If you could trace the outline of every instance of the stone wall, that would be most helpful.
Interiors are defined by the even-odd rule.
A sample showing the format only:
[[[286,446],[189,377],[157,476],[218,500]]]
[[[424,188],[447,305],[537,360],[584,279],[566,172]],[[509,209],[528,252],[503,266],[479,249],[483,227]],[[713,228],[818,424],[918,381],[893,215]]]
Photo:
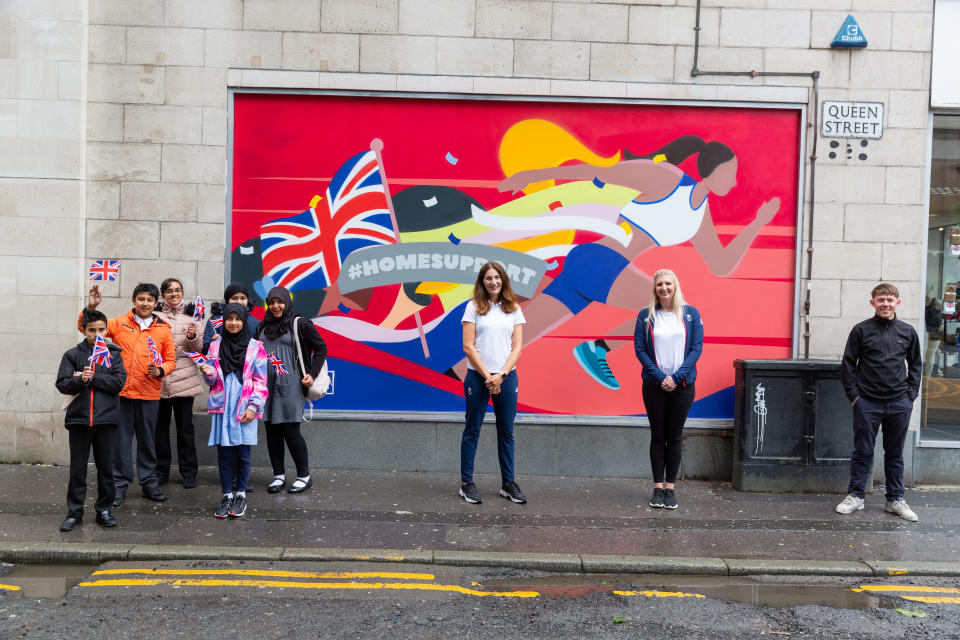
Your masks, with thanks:
[[[189,295],[219,298],[224,283],[228,86],[435,92],[759,102],[813,103],[808,78],[691,77],[695,0],[528,1],[524,0],[43,0],[19,2],[0,1],[0,181],[0,209],[14,237],[2,248],[0,288],[15,299],[0,323],[0,345],[16,373],[0,378],[0,459],[64,459],[48,432],[57,420],[51,377],[60,351],[76,339],[72,320],[82,301],[86,261],[112,256],[124,260],[121,281],[106,286],[106,312],[122,312],[136,281],[180,277]],[[881,278],[900,284],[904,300],[901,316],[919,325],[921,315],[932,0],[703,0],[700,64],[702,70],[821,71],[821,98],[884,102],[887,113],[883,140],[871,141],[866,160],[828,157],[827,141],[821,139],[816,183],[811,357],[837,357],[851,324],[867,315],[869,290]],[[870,43],[866,50],[833,50],[828,46],[848,13],[855,15]]]

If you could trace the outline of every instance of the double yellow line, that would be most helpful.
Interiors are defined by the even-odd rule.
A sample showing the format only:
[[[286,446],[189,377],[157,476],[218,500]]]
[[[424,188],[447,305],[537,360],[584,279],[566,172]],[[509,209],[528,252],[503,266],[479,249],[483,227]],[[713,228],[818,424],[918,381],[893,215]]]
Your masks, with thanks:
[[[234,586],[238,587],[355,590],[378,590],[383,589],[452,592],[481,597],[501,597],[530,598],[539,596],[539,592],[525,591],[496,592],[472,589],[455,585],[409,582],[357,582],[358,579],[415,580],[431,581],[437,579],[433,574],[392,572],[312,572],[269,570],[210,569],[206,570],[184,569],[109,569],[94,572],[91,576],[130,575],[171,576],[199,576],[195,578],[183,577],[131,578],[102,578],[79,583],[80,587],[145,586],[169,585],[174,586]],[[316,580],[351,580],[334,582],[303,581],[307,579]],[[278,580],[274,578],[293,578],[301,580]]]
[[[918,586],[912,585],[864,585],[850,590],[857,592],[888,593],[894,592],[905,600],[934,604],[960,604],[960,595],[954,596],[930,596],[900,595],[900,593],[927,593],[950,594],[960,594],[960,589],[948,587]]]

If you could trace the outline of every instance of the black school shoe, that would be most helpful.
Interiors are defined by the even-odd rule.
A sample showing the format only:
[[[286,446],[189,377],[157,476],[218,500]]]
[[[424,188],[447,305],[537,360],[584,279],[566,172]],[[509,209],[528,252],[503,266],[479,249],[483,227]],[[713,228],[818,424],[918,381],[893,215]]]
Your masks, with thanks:
[[[313,486],[312,476],[305,483],[298,478],[295,480],[287,490],[288,493],[293,494],[304,492]]]
[[[516,483],[512,482],[507,483],[503,483],[502,487],[499,492],[501,496],[510,500],[514,503],[524,504],[528,501]]]
[[[664,488],[655,487],[651,499],[649,503],[651,507],[658,508],[664,508]]]
[[[128,488],[127,486],[118,486],[115,490],[115,498],[112,504],[114,508],[122,505],[125,499]]]
[[[106,528],[111,528],[117,526],[118,522],[115,516],[111,514],[110,510],[106,510],[97,512],[96,523],[100,526]]]
[[[142,495],[149,500],[157,502],[162,502],[167,499],[166,495],[158,488],[154,487],[145,487],[142,492]]]
[[[70,514],[64,519],[60,525],[59,530],[62,532],[69,532],[73,530],[82,523],[83,516],[82,512],[78,515]]]

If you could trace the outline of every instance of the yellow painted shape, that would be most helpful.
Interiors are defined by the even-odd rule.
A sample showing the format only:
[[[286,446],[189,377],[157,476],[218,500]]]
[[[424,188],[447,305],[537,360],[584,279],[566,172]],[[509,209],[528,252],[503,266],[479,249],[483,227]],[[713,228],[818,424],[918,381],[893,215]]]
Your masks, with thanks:
[[[548,246],[572,244],[574,239],[575,231],[571,229],[569,230],[560,230],[542,234],[536,236],[498,243],[492,245],[524,253]]]
[[[563,127],[543,119],[527,119],[516,123],[508,129],[501,140],[499,151],[499,159],[504,175],[509,176],[523,170],[556,167],[570,161],[577,161],[603,167],[612,166],[620,160],[619,152],[607,158],[596,154]],[[524,192],[530,194],[555,185],[553,179],[526,186]]]
[[[899,591],[914,592],[937,593],[960,593],[960,589],[947,587],[922,586],[908,585],[863,585],[862,587],[850,589],[855,592],[869,591],[880,592],[894,592]]]
[[[13,591],[17,591],[21,590],[21,586],[14,585],[0,584],[0,589],[5,590]]]
[[[348,578],[376,578],[399,579],[434,580],[436,575],[424,573],[386,572],[312,572],[271,570],[207,569],[110,569],[97,571],[90,575],[113,575],[134,574],[157,575],[234,575],[246,576],[333,579]]]
[[[932,604],[960,604],[960,597],[935,597],[913,596],[901,596],[906,600]]]
[[[907,575],[908,575],[908,571],[907,570],[899,569],[891,569],[889,570],[888,571],[888,575],[892,576]]]
[[[235,586],[265,588],[291,588],[345,590],[378,590],[382,589],[401,590],[415,590],[449,592],[454,592],[483,597],[487,596],[528,598],[540,596],[538,592],[527,591],[507,592],[493,592],[481,591],[455,585],[408,583],[321,582],[303,582],[260,580],[187,579],[137,579],[121,580],[98,580],[80,583],[80,587],[127,586],[154,586],[167,583],[173,586]]]
[[[667,158],[665,154],[656,154],[652,159],[654,164],[658,164],[659,163],[667,160]]]
[[[318,203],[323,199],[320,195],[314,195],[311,199],[309,205],[310,208],[315,208]]]
[[[415,291],[416,293],[429,295],[436,295],[448,292],[455,289],[460,285],[457,283],[435,282],[422,282],[417,287]]]
[[[701,594],[678,592],[667,592],[646,590],[642,591],[615,591],[611,592],[616,595],[627,596],[635,596],[656,597],[660,598],[669,597],[676,597],[681,598],[688,597],[703,598],[707,597]]]

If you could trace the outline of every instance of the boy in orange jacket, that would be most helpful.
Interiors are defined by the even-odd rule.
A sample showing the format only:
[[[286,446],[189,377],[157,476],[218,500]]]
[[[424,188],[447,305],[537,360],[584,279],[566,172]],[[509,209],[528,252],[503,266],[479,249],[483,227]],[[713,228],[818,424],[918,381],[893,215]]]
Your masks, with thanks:
[[[159,489],[156,470],[155,433],[163,376],[173,371],[176,365],[175,343],[169,325],[154,313],[159,296],[158,287],[149,283],[139,283],[132,293],[133,308],[127,314],[108,319],[106,335],[122,349],[121,354],[128,378],[119,395],[119,421],[114,440],[114,481],[116,492],[113,506],[118,507],[123,503],[129,485],[133,480],[132,439],[135,433],[137,442],[137,475],[145,498],[155,501],[164,501],[167,496]],[[87,309],[96,309],[103,300],[99,286],[94,285],[89,293]],[[148,346],[151,339],[163,361],[156,364]]]

